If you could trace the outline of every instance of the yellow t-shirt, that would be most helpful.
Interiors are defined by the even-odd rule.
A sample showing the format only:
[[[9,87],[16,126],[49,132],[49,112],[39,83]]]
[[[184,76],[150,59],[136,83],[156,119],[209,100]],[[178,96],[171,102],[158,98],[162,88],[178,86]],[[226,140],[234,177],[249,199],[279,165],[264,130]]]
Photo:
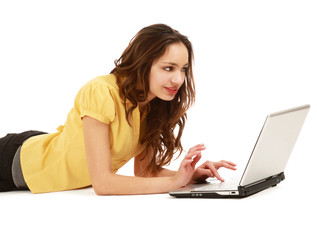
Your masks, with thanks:
[[[140,152],[139,140],[140,130],[140,113],[138,107],[133,111],[132,116],[131,127],[126,119],[124,103],[120,97],[118,87],[116,83],[116,77],[110,73],[110,75],[98,77],[92,80],[82,87],[75,99],[74,106],[68,115],[65,125],[57,128],[58,133],[46,134],[32,137],[25,141],[21,149],[21,164],[24,178],[30,190],[34,193],[38,193],[58,191],[74,189],[90,186],[91,184],[87,165],[82,124],[82,117],[86,115],[98,120],[109,125],[109,133],[111,153],[112,170],[115,172],[133,157]]]

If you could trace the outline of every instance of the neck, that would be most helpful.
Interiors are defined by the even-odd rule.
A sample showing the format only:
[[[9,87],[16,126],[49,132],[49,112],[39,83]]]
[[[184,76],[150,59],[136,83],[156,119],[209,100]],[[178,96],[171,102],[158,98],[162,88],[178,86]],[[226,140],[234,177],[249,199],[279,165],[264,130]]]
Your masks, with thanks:
[[[156,97],[154,95],[150,95],[149,93],[147,100],[143,102],[140,102],[138,103],[140,111],[143,111],[145,106],[147,106],[151,100],[152,100]]]
[[[149,101],[143,101],[145,102],[139,102],[138,104],[140,113],[141,112],[142,113],[146,107],[148,105]]]

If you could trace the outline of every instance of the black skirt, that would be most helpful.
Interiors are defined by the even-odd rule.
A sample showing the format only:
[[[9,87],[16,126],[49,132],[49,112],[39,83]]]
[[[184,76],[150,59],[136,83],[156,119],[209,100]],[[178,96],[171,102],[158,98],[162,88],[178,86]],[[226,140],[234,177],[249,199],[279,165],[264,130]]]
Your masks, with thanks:
[[[10,133],[5,136],[6,137],[0,138],[0,192],[17,190],[17,188],[14,183],[13,181],[12,172],[12,164],[14,156],[17,150],[23,143],[23,142],[29,138],[37,135],[46,134],[45,132],[30,130],[32,131],[27,131],[20,133]]]

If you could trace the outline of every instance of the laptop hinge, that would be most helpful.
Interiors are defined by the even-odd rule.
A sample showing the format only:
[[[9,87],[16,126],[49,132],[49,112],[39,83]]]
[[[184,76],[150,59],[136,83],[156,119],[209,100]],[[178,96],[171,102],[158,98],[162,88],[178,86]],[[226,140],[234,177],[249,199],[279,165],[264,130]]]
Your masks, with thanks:
[[[276,175],[260,181],[244,186],[239,186],[238,189],[240,193],[241,196],[248,196],[263,190],[268,188],[271,187],[275,186],[283,180],[285,179],[285,177],[284,172],[281,173]]]

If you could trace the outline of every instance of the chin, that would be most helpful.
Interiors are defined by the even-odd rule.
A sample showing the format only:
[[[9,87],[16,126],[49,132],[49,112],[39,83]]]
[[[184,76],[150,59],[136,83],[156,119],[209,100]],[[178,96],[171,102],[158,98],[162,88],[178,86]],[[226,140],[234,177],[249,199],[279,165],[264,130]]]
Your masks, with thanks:
[[[172,101],[175,97],[175,95],[165,96],[167,95],[163,96],[157,96],[158,98],[164,101]]]

